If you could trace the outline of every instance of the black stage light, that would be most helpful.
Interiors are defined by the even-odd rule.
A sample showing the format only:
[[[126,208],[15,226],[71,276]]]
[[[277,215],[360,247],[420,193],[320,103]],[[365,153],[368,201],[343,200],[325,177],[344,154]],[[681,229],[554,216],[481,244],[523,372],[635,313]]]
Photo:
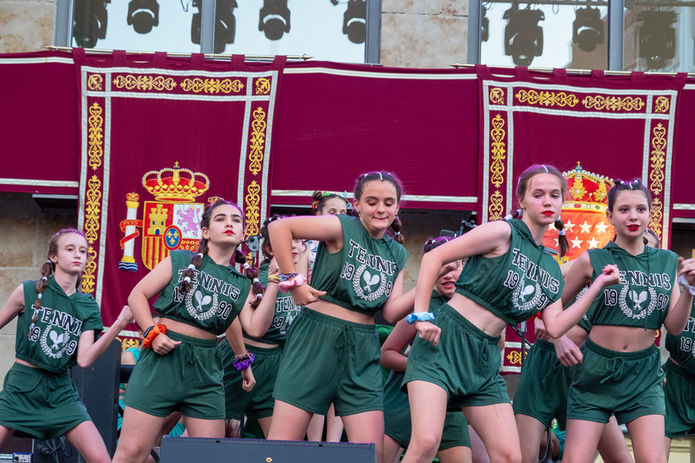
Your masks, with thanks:
[[[366,0],[349,0],[347,8],[344,14],[342,32],[347,35],[350,41],[357,44],[364,43],[366,39]]]
[[[544,13],[540,10],[534,10],[527,8],[520,11],[515,3],[511,8],[505,11],[503,18],[508,20],[505,30],[505,55],[512,56],[514,64],[518,66],[530,66],[535,56],[541,56],[543,49],[543,30],[538,24],[539,21],[544,20]]]
[[[646,59],[647,69],[663,69],[675,56],[676,37],[673,25],[677,21],[676,13],[672,10],[668,11],[643,11],[638,14],[637,21],[643,22],[638,31],[638,37],[639,57]]]
[[[587,52],[595,51],[597,45],[605,42],[603,23],[601,19],[600,10],[596,8],[587,7],[576,10],[576,17],[573,23],[573,34],[572,39],[573,43],[577,44],[580,50]]]
[[[192,7],[198,10],[192,15],[191,30],[191,42],[196,44],[200,44],[201,30],[201,25],[202,21],[201,16],[201,0],[193,0]]]
[[[264,0],[263,6],[260,10],[259,19],[259,31],[263,31],[267,39],[272,40],[277,40],[281,39],[284,33],[290,33],[290,11],[287,5],[288,0]]]
[[[216,18],[215,27],[214,50],[215,53],[222,53],[225,49],[227,44],[234,43],[235,37],[236,22],[234,14],[234,9],[238,7],[237,0],[217,0],[216,5]]]
[[[108,15],[106,7],[106,3],[110,3],[110,0],[77,0],[74,5],[73,28],[73,36],[78,46],[84,48],[94,48],[98,40],[106,37],[106,33],[108,20]]]
[[[132,25],[135,32],[142,34],[146,34],[152,31],[153,27],[158,26],[159,22],[158,13],[159,15],[159,5],[157,0],[131,0],[128,5],[127,22],[128,25]]]
[[[481,41],[486,43],[489,39],[489,17],[488,19],[486,15],[487,11],[487,7],[483,7],[482,9],[481,32]]]

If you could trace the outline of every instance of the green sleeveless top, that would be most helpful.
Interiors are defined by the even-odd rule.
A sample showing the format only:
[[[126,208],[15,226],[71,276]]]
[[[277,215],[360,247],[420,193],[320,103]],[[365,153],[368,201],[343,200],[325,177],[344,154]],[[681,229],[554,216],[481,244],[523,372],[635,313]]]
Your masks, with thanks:
[[[528,319],[560,298],[564,283],[559,266],[548,250],[541,245],[536,244],[526,224],[522,220],[512,219],[507,221],[511,228],[511,239],[509,250],[503,255],[491,258],[487,258],[480,255],[469,257],[456,284],[456,291],[482,306],[509,324],[515,324]]]
[[[284,293],[278,290],[275,302],[275,311],[273,320],[265,335],[259,338],[255,338],[244,332],[244,336],[253,340],[270,344],[285,343],[287,331],[292,322],[300,312],[301,307],[296,305],[290,291]],[[259,279],[265,287],[268,283],[268,276],[269,264],[265,263],[260,266],[259,273]]]
[[[688,371],[695,374],[695,302],[694,300],[691,310],[687,325],[681,334],[677,336],[672,335],[667,333],[666,338],[666,348],[669,352],[671,358]]]
[[[620,277],[620,283],[606,287],[598,298],[597,306],[591,320],[594,325],[631,326],[649,329],[660,329],[667,314],[677,266],[677,255],[671,251],[656,249],[646,246],[641,254],[634,256],[611,241],[603,249],[592,249],[588,251],[593,269],[592,281],[601,273],[605,265],[614,264],[618,266]]]
[[[247,298],[251,282],[248,278],[240,273],[232,265],[226,266],[216,264],[209,256],[205,255],[201,266],[194,271],[190,290],[184,293],[180,288],[184,272],[190,263],[193,252],[176,250],[170,253],[172,268],[172,278],[153,304],[154,308],[161,316],[189,324],[218,335],[223,334],[241,310]]]
[[[25,310],[18,316],[16,335],[16,357],[40,368],[55,373],[63,373],[76,364],[79,339],[82,333],[90,330],[101,331],[103,326],[98,305],[92,296],[78,291],[68,296],[52,276],[48,281],[48,285],[42,294],[42,307],[36,310],[33,305],[37,298],[36,281],[27,281],[23,283]],[[35,317],[36,321],[31,320]]]
[[[393,284],[407,261],[407,252],[404,247],[387,235],[377,239],[371,237],[358,218],[345,215],[338,215],[342,227],[344,244],[342,250],[332,254],[328,252],[324,243],[319,244],[311,281],[312,287],[327,292],[321,299],[351,310],[372,315],[381,308],[391,294]]]

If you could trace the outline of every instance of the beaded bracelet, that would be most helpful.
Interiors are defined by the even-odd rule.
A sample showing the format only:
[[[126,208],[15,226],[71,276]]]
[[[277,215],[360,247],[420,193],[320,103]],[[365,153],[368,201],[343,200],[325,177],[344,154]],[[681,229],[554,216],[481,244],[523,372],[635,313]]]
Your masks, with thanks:
[[[255,355],[248,352],[238,357],[233,361],[233,367],[239,371],[247,370],[251,364],[255,359]]]
[[[160,334],[166,334],[167,330],[166,325],[162,324],[157,324],[148,328],[145,333],[145,338],[143,341],[143,347],[147,349],[147,348],[151,348],[152,341]]]

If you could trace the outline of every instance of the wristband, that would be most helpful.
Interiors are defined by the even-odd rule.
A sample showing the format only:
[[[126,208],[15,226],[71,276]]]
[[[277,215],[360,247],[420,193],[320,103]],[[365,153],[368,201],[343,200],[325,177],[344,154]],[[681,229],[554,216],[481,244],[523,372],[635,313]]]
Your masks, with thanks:
[[[275,283],[280,283],[281,281],[280,277],[273,275],[269,275],[268,278],[268,283],[274,282]]]
[[[695,286],[692,286],[685,277],[685,275],[680,275],[677,280],[678,284],[688,291],[691,295],[695,296]]]
[[[409,314],[406,318],[406,322],[411,325],[418,321],[424,322],[425,321],[433,321],[435,318],[434,314],[430,312],[414,312]]]
[[[255,355],[248,352],[238,357],[233,361],[233,365],[236,370],[241,371],[248,369],[251,364],[255,359]]]
[[[281,274],[279,277],[280,281],[283,282],[294,278],[298,276],[300,274],[298,273],[290,273],[288,274]]]
[[[282,276],[280,277],[282,281],[279,284],[279,289],[283,292],[287,292],[292,288],[300,286],[306,283],[306,278],[301,274],[295,274],[291,279],[282,280]]]
[[[151,348],[152,341],[160,334],[166,334],[167,330],[166,325],[162,324],[157,324],[147,329],[146,332],[147,333],[143,342],[143,347],[147,349],[147,348]]]

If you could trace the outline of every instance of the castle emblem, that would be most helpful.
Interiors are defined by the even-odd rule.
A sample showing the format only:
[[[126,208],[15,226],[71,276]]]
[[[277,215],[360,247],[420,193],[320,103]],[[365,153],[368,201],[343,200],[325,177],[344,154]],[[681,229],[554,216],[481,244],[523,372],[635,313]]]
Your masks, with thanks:
[[[147,172],[142,179],[142,184],[154,197],[155,201],[144,201],[142,220],[137,220],[137,212],[140,196],[134,192],[126,195],[127,218],[119,224],[125,235],[120,244],[123,251],[123,256],[119,263],[119,269],[137,271],[137,264],[134,257],[135,238],[142,233],[141,259],[146,268],[152,269],[174,249],[196,250],[201,236],[199,225],[204,208],[204,204],[194,202],[196,198],[205,193],[209,187],[209,179],[205,174],[181,168],[177,161],[173,168],[165,168],[158,171]]]

